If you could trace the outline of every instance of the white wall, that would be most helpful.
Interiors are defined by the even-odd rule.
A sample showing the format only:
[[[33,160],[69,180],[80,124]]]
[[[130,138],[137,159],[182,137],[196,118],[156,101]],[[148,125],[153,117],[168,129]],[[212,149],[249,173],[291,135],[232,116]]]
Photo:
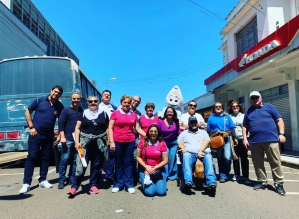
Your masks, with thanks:
[[[6,4],[6,7],[10,9],[11,7],[11,0],[0,0],[5,6]]]

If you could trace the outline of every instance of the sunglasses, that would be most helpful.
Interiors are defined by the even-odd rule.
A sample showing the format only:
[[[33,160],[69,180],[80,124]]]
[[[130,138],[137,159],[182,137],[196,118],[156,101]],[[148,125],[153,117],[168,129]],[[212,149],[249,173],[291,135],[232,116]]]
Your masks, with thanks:
[[[191,104],[187,105],[191,107],[196,107],[198,105]]]
[[[237,105],[234,105],[231,107],[236,109],[240,107]]]
[[[251,96],[250,99],[253,100],[259,99],[259,96]]]
[[[193,124],[197,124],[197,121],[191,121],[188,123]]]
[[[92,102],[97,103],[98,103],[98,100],[88,100],[88,103],[94,103]]]
[[[221,109],[223,107],[221,106],[215,106],[215,108],[217,108]]]
[[[80,100],[82,98],[72,98],[72,100]]]

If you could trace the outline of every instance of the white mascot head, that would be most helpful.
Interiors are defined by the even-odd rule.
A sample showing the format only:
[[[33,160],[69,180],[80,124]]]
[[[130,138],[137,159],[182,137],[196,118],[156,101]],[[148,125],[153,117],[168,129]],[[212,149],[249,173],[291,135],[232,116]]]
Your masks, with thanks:
[[[170,90],[166,97],[166,101],[167,105],[172,107],[176,110],[177,114],[178,119],[179,118],[182,112],[181,107],[183,103],[183,97],[180,88],[176,85]],[[160,115],[162,118],[164,115],[164,113],[167,107],[164,107]],[[158,114],[159,116],[159,111]]]

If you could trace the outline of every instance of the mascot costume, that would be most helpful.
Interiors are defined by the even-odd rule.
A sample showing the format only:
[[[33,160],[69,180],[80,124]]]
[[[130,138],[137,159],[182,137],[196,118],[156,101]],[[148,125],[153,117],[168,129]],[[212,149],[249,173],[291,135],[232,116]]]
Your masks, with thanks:
[[[182,113],[181,107],[183,103],[183,97],[180,88],[176,85],[170,90],[166,97],[166,102],[168,106],[172,107],[176,110],[177,114],[177,118],[179,119]],[[165,111],[167,107],[164,107],[162,111],[158,112],[158,116],[163,118]]]

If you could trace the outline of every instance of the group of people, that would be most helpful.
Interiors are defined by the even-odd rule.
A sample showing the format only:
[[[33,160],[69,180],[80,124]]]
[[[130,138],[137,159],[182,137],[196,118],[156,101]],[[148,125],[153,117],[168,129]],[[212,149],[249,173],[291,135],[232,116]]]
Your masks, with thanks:
[[[206,123],[201,115],[195,112],[198,104],[194,101],[188,102],[188,112],[183,114],[178,119],[176,110],[170,106],[166,108],[163,118],[159,118],[153,114],[155,107],[154,103],[146,103],[145,108],[145,114],[141,114],[137,109],[142,99],[138,96],[132,97],[125,95],[121,98],[119,108],[110,104],[111,92],[107,90],[103,91],[101,101],[95,96],[89,96],[87,100],[88,108],[84,110],[80,106],[81,94],[75,91],[71,97],[71,105],[65,108],[58,100],[63,92],[62,86],[54,86],[48,96],[36,98],[28,108],[25,114],[29,129],[28,150],[28,156],[25,164],[23,185],[19,193],[23,194],[30,190],[35,161],[40,147],[42,152],[42,162],[40,170],[39,186],[43,188],[51,188],[52,186],[46,179],[51,151],[53,144],[53,129],[57,118],[59,118],[59,134],[54,142],[54,147],[60,142],[62,146],[62,152],[59,173],[58,189],[63,189],[67,184],[72,185],[68,193],[74,197],[80,187],[86,170],[76,150],[83,150],[87,164],[90,162],[90,192],[95,194],[99,193],[98,183],[104,170],[106,181],[113,184],[112,193],[116,193],[124,189],[131,194],[135,193],[136,182],[140,179],[143,191],[146,196],[165,196],[167,191],[167,181],[175,181],[178,177],[177,152],[182,151],[185,189],[191,189],[193,184],[193,167],[198,158],[204,163],[205,181],[209,189],[216,191],[217,181],[209,139],[221,134],[224,138],[225,144],[216,150],[219,174],[219,183],[225,183],[229,178],[232,159],[235,175],[230,179],[234,180],[241,180],[240,162],[245,184],[250,184],[249,175],[248,147],[250,143],[252,157],[259,183],[253,188],[257,190],[265,189],[267,182],[266,174],[263,164],[263,155],[266,151],[272,169],[275,185],[279,194],[284,195],[283,182],[283,174],[279,157],[278,142],[285,142],[283,120],[273,105],[262,103],[262,97],[257,91],[250,94],[251,106],[245,114],[239,102],[233,102],[226,114],[222,103],[216,102],[213,107],[212,114]],[[70,163],[69,174],[66,178],[67,163]],[[278,126],[280,135],[275,139],[277,132]],[[269,126],[266,131],[259,128]],[[35,112],[33,119],[30,115]]]

